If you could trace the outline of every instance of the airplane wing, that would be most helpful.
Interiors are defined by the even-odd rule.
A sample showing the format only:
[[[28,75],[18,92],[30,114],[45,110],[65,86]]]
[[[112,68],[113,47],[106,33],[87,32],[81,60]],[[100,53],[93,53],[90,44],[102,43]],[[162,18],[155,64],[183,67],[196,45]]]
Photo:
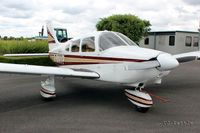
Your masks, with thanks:
[[[191,61],[195,60],[200,59],[200,51],[196,51],[194,52],[190,52],[181,54],[173,55],[178,61],[180,63]]]
[[[49,56],[49,53],[31,53],[27,54],[5,54],[2,56],[7,57],[16,57],[29,56]]]
[[[52,67],[42,66],[30,65],[14,64],[4,63],[0,63],[0,73],[10,73],[23,74],[40,75],[51,75],[65,77],[71,77],[88,78],[98,78],[100,77],[98,73],[91,71],[83,69],[72,69],[68,68]]]

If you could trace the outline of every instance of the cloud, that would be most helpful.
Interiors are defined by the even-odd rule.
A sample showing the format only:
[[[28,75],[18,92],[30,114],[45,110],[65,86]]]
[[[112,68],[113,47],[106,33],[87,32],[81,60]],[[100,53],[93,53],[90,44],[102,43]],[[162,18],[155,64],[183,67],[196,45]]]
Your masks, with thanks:
[[[8,3],[10,4],[5,4],[5,8],[6,7],[9,9],[23,10],[22,11],[30,10],[30,7],[24,4],[18,3]]]
[[[188,3],[186,4],[194,5],[195,6],[200,5],[200,0],[183,0],[183,2]]]
[[[87,9],[84,7],[65,7],[67,8],[63,9],[63,12],[68,14],[75,15],[82,13]]]
[[[23,0],[1,0],[1,4],[0,5],[10,9],[25,10],[26,11],[27,10],[31,10],[36,8],[36,4],[35,0],[29,0],[31,1]]]
[[[34,15],[32,11],[26,11],[26,12],[12,8],[13,9],[6,8],[2,8],[0,9],[1,15],[2,16],[12,18],[24,18],[24,19],[32,17]]]
[[[32,12],[33,6],[31,4],[32,2],[29,3],[25,2],[24,2],[17,0],[14,2],[2,0],[0,6],[1,17],[2,16],[12,18],[25,18],[23,19],[29,18],[33,16],[33,10]]]
[[[199,0],[175,0],[171,1],[163,0],[139,0],[141,1],[125,0],[121,1],[121,0],[82,0],[84,1],[76,0],[22,0],[1,0],[0,5],[0,35],[25,36],[36,36],[41,29],[42,25],[44,25],[47,19],[53,21],[56,26],[61,27],[66,27],[68,30],[70,36],[77,36],[88,32],[92,32],[96,30],[95,27],[96,23],[101,19],[99,18],[107,17],[114,14],[132,14],[137,16],[140,18],[145,19],[150,21],[152,25],[152,30],[190,30],[194,31],[198,28],[199,20],[200,3]]]

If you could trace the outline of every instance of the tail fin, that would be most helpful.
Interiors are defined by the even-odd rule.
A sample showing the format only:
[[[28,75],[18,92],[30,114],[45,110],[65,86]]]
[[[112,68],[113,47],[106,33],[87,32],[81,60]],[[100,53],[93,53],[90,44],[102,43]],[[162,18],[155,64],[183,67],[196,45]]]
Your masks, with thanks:
[[[48,20],[46,24],[47,28],[48,40],[49,47],[49,51],[53,50],[53,49],[59,45],[59,43],[56,36],[54,29],[51,22],[49,21]]]

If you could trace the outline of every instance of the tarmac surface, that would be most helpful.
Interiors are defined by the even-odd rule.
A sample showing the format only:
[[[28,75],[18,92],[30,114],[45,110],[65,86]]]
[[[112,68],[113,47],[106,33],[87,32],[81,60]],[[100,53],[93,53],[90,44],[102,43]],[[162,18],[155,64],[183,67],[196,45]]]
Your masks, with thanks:
[[[107,132],[111,133],[122,132],[131,133],[135,132],[148,133],[154,133],[161,132],[165,133],[186,132],[184,133],[200,131],[200,61],[191,62],[183,64],[178,68],[172,71],[167,77],[163,79],[162,85],[150,85],[144,90],[171,101],[167,103],[153,97],[154,103],[153,107],[146,113],[137,112],[134,106],[127,99],[124,94],[124,87],[117,85],[113,85],[106,83],[102,83],[94,82],[86,85],[86,80],[68,79],[56,79],[57,97],[53,100],[45,100],[39,95],[40,85],[40,81],[45,79],[45,77],[24,75],[0,74],[0,133],[51,133],[75,133],[79,132],[84,133],[94,133],[98,132],[102,133]]]

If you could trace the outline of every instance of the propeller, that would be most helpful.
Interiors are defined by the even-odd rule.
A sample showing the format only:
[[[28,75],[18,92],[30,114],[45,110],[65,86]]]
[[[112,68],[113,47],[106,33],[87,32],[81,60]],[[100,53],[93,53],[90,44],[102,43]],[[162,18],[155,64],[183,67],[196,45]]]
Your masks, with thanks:
[[[127,65],[127,69],[130,70],[140,70],[147,69],[156,68],[161,71],[165,71],[170,70],[177,67],[178,65],[179,67],[179,63],[176,58],[171,55],[166,53],[161,53],[163,54],[159,54],[154,60],[151,60],[146,62],[134,63],[130,63]]]

